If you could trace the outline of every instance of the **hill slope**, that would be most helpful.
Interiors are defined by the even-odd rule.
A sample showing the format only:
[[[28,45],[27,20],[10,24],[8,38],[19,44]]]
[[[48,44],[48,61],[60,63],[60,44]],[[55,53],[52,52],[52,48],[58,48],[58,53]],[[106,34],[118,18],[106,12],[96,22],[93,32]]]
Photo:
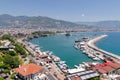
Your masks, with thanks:
[[[4,15],[0,15],[0,27],[12,27],[23,28],[21,27],[26,28],[70,28],[83,27],[87,27],[87,26],[74,23],[66,21],[53,19],[51,18],[39,16],[35,17],[37,16],[27,17],[29,16],[13,16],[6,14],[2,14]]]
[[[114,20],[107,20],[109,21],[105,21],[93,22],[77,22],[77,24],[81,24],[90,26],[94,26],[98,28],[103,28],[110,29],[111,28],[112,29],[116,29],[114,28],[119,29],[120,29],[120,21]]]

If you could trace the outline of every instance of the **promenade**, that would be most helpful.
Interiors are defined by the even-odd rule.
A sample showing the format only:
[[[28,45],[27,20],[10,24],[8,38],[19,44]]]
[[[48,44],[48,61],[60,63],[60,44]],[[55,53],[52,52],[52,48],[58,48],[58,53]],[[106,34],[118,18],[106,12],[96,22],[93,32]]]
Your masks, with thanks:
[[[87,47],[93,50],[98,52],[99,54],[103,56],[103,55],[107,55],[111,57],[111,59],[112,59],[117,62],[120,62],[120,56],[114,54],[103,50],[97,47],[96,47],[95,43],[101,40],[102,39],[107,37],[107,35],[103,35],[99,36],[88,41],[87,43]],[[103,43],[103,45],[104,45],[104,44]]]

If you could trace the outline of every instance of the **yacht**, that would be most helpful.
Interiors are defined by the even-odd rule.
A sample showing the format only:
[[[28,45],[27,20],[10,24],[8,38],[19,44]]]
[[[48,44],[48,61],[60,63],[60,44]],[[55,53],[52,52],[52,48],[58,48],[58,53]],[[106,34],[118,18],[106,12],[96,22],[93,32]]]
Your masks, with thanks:
[[[96,57],[93,58],[93,60],[100,60],[100,58],[96,56]]]

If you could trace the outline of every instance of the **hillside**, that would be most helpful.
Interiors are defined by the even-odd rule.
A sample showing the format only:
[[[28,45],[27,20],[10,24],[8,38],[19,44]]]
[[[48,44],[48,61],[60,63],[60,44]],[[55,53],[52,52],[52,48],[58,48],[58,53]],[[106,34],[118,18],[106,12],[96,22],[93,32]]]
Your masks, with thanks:
[[[0,27],[10,27],[25,28],[76,28],[81,27],[79,28],[87,27],[87,26],[74,23],[66,21],[53,19],[48,17],[38,16],[30,16],[32,17],[24,16],[13,16],[6,14],[2,14],[4,15],[0,15]]]
[[[85,25],[92,26],[99,28],[111,29],[109,28],[114,29],[120,29],[120,21],[114,20],[109,20],[107,21],[92,22],[77,22],[77,24],[81,24]]]

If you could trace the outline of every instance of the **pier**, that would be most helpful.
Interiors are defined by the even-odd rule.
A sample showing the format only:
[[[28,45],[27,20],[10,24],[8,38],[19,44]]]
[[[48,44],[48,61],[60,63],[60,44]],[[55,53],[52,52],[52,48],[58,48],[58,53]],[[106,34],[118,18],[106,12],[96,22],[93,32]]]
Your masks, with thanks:
[[[87,49],[92,50],[95,52],[99,53],[101,55],[97,56],[102,59],[104,59],[103,55],[107,55],[112,59],[117,62],[120,62],[120,56],[114,54],[103,50],[97,47],[96,47],[95,43],[101,40],[102,39],[107,37],[107,35],[103,35],[99,36],[95,38],[91,39],[87,42],[86,43],[86,49],[89,50]],[[90,54],[89,52],[88,54]]]

